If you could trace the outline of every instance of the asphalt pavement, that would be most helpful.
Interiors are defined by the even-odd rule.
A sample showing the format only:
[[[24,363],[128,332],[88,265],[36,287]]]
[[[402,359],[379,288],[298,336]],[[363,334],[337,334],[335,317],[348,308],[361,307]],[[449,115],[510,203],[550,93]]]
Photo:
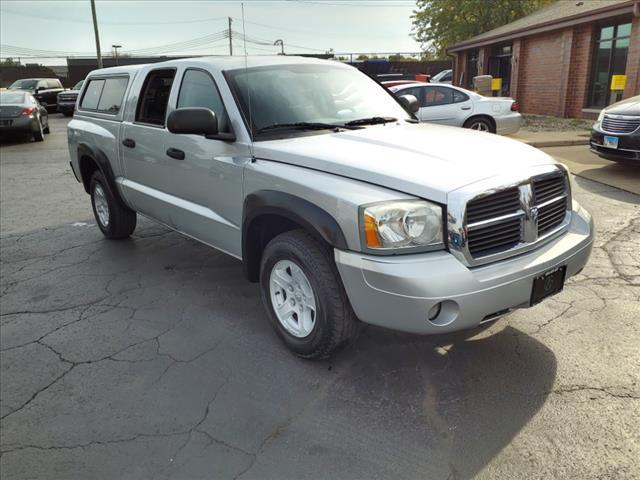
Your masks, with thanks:
[[[628,479],[640,477],[640,196],[576,176],[572,193],[594,216],[598,235],[590,263],[580,275],[569,280],[562,293],[533,308],[515,312],[485,330],[430,337],[407,335],[372,327],[366,328],[357,343],[328,362],[301,361],[283,347],[269,326],[255,285],[245,282],[238,261],[141,218],[131,240],[105,241],[94,223],[87,196],[70,171],[64,129],[67,119],[52,115],[52,132],[43,143],[6,142],[0,146],[0,385],[0,471],[5,479],[467,479],[532,479],[539,478]]]

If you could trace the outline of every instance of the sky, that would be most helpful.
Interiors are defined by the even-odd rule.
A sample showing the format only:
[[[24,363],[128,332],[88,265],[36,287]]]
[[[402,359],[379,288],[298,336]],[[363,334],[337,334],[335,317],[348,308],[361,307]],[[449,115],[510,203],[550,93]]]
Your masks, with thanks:
[[[272,44],[277,39],[283,40],[285,53],[322,53],[330,49],[337,53],[356,52],[360,53],[419,52],[419,46],[411,37],[411,16],[416,4],[413,0],[244,0],[245,34],[249,41],[246,45],[248,54],[278,53],[281,48]],[[229,40],[223,36],[228,26],[227,17],[232,17],[233,43],[234,54],[243,54],[242,2],[229,0],[164,0],[96,0],[96,6],[102,54],[112,54],[112,44],[122,45],[120,53],[178,55],[229,54]],[[44,56],[96,55],[90,0],[0,0],[0,57],[20,57],[23,63],[64,64],[65,60]],[[43,57],[27,60],[26,53]]]

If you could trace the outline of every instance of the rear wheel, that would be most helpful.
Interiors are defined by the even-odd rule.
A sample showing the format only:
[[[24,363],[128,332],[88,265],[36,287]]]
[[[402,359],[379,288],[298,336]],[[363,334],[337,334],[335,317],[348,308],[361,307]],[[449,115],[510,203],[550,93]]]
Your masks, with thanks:
[[[474,130],[485,132],[495,133],[495,129],[491,121],[485,118],[479,117],[469,119],[465,122],[464,127]]]
[[[34,132],[33,133],[33,137],[34,141],[39,142],[44,140],[44,132],[42,124],[38,118],[38,128],[39,129]]]
[[[295,230],[278,235],[267,245],[262,258],[260,276],[262,299],[273,327],[287,347],[299,356],[310,359],[327,358],[354,339],[359,328],[359,323],[351,307],[336,267],[331,255],[331,248],[323,244],[303,230]]]
[[[98,170],[93,175],[91,179],[90,192],[93,211],[97,223],[100,229],[105,236],[110,239],[120,239],[127,238],[135,229],[137,220],[136,213],[125,206],[113,196],[102,173]]]

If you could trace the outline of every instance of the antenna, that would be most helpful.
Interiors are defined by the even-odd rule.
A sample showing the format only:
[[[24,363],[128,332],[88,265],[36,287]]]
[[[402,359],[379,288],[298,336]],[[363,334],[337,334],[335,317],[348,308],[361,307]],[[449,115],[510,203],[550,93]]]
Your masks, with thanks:
[[[256,161],[255,160],[253,145],[253,131],[254,131],[252,119],[251,98],[251,92],[249,87],[248,64],[248,58],[246,42],[245,17],[244,8],[244,2],[241,3],[242,15],[243,43],[244,47],[245,74],[247,91],[248,113],[250,140],[249,148],[252,162]]]

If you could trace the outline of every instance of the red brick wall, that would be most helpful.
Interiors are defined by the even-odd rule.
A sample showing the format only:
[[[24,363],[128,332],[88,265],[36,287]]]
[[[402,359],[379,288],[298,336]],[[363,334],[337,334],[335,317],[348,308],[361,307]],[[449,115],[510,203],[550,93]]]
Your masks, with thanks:
[[[521,41],[518,80],[518,101],[523,112],[544,115],[556,115],[560,109],[559,100],[559,90],[562,84],[563,32],[559,31],[532,37],[526,37]]]
[[[633,17],[630,43],[628,53],[626,70],[627,80],[625,91],[623,93],[623,98],[628,98],[635,95],[640,95],[640,17]]]
[[[591,75],[591,65],[593,48],[594,30],[593,24],[589,24],[576,27],[574,31],[571,55],[565,112],[564,116],[578,118],[582,117],[582,110],[586,103]]]

